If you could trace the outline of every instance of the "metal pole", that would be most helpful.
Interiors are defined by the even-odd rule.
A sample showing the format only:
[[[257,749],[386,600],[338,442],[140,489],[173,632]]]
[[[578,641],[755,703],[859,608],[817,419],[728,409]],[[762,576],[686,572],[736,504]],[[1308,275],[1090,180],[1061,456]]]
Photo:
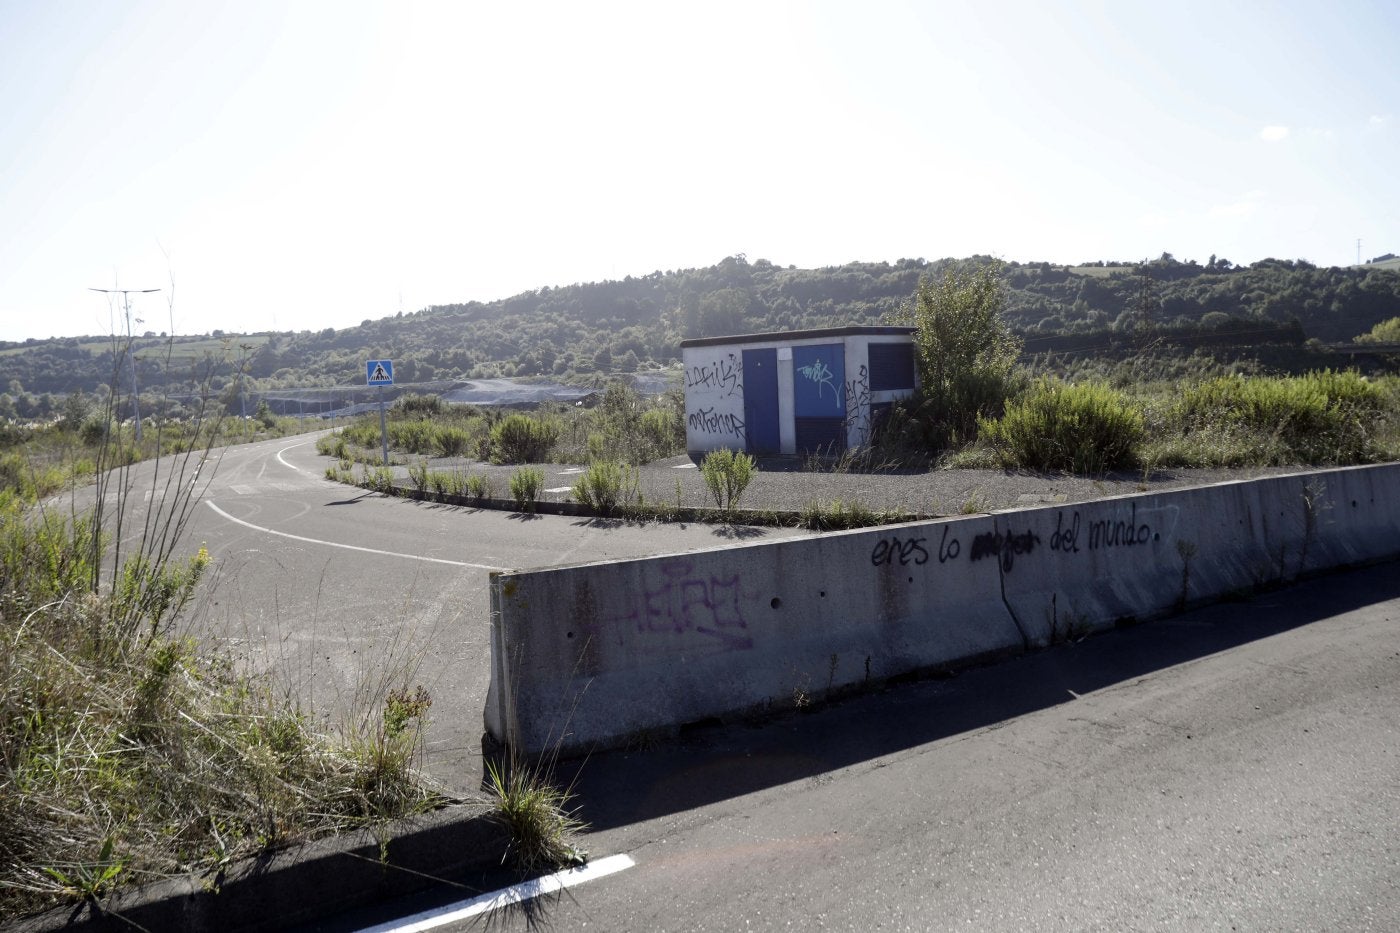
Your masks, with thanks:
[[[383,457],[384,466],[389,467],[389,458],[383,385],[379,385],[378,390],[379,413],[381,430]]]
[[[139,443],[142,439],[142,431],[138,400],[139,392],[134,357],[129,295],[133,293],[156,293],[162,289],[103,289],[90,287],[89,290],[106,294],[118,293],[123,295],[125,319],[127,331],[127,343],[126,348],[131,368],[131,377],[133,389],[132,400],[133,414],[135,426],[135,440]]]

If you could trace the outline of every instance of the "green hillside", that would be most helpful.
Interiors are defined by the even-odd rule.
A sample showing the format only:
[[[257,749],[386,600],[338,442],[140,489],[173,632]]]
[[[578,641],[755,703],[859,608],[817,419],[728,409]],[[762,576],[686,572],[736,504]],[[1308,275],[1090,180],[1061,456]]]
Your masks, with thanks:
[[[910,300],[921,276],[939,276],[950,264],[985,261],[989,258],[856,262],[816,269],[785,267],[739,255],[705,268],[664,271],[613,281],[542,288],[497,301],[443,305],[318,332],[133,339],[142,393],[187,393],[200,384],[221,392],[246,391],[362,384],[365,358],[393,358],[400,385],[472,377],[521,376],[587,381],[605,374],[659,369],[679,358],[679,341],[691,337],[879,322]],[[1027,353],[1122,355],[1147,348],[1162,351],[1347,342],[1400,312],[1400,272],[1378,267],[1317,267],[1306,262],[1268,259],[1243,267],[1212,256],[1205,265],[1164,255],[1147,263],[1099,262],[1075,266],[1005,262],[1009,324],[1026,338]],[[111,383],[115,360],[111,338],[94,337],[0,345],[7,371],[0,416],[36,417],[57,410],[64,396]]]

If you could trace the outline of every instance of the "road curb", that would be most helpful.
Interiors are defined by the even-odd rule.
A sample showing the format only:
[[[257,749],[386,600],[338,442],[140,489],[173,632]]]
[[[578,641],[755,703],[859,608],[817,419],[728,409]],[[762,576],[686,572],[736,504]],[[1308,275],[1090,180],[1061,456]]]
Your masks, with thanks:
[[[47,933],[60,930],[93,933],[139,929],[191,933],[258,933],[288,929],[335,913],[412,894],[465,874],[500,868],[509,838],[506,829],[485,805],[457,805],[388,825],[382,834],[368,829],[310,842],[238,862],[214,875],[189,875],[115,893],[101,901],[58,908],[3,926],[4,933]]]

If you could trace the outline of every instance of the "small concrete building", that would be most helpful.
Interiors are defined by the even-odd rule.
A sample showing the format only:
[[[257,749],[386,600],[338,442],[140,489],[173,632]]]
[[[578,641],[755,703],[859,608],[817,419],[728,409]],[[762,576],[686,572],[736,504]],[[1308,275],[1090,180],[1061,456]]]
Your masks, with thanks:
[[[682,340],[681,344],[686,383],[687,449],[692,455],[726,447],[756,455],[795,454],[820,451],[830,453],[871,444],[877,422],[895,400],[912,395],[917,382],[912,326],[851,326],[838,328]]]

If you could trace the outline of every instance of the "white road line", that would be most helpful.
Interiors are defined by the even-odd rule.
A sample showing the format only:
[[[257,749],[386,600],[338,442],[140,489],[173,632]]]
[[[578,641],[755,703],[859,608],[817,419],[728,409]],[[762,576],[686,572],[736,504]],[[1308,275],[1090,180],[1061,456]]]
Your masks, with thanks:
[[[284,465],[298,472],[308,473],[311,472],[302,469],[291,464],[283,458],[283,454],[288,451],[297,447],[304,446],[311,441],[305,441],[300,443],[288,446],[280,450],[276,453],[276,458]]]
[[[211,500],[205,500],[206,504],[219,515],[235,523],[254,530],[298,541],[386,556],[485,570],[505,570],[509,568],[458,561],[394,552],[300,536],[256,525],[232,516],[220,508]]]
[[[495,892],[361,930],[359,933],[419,933],[541,896],[622,871],[636,865],[628,855],[614,855],[583,866],[505,888]]]

